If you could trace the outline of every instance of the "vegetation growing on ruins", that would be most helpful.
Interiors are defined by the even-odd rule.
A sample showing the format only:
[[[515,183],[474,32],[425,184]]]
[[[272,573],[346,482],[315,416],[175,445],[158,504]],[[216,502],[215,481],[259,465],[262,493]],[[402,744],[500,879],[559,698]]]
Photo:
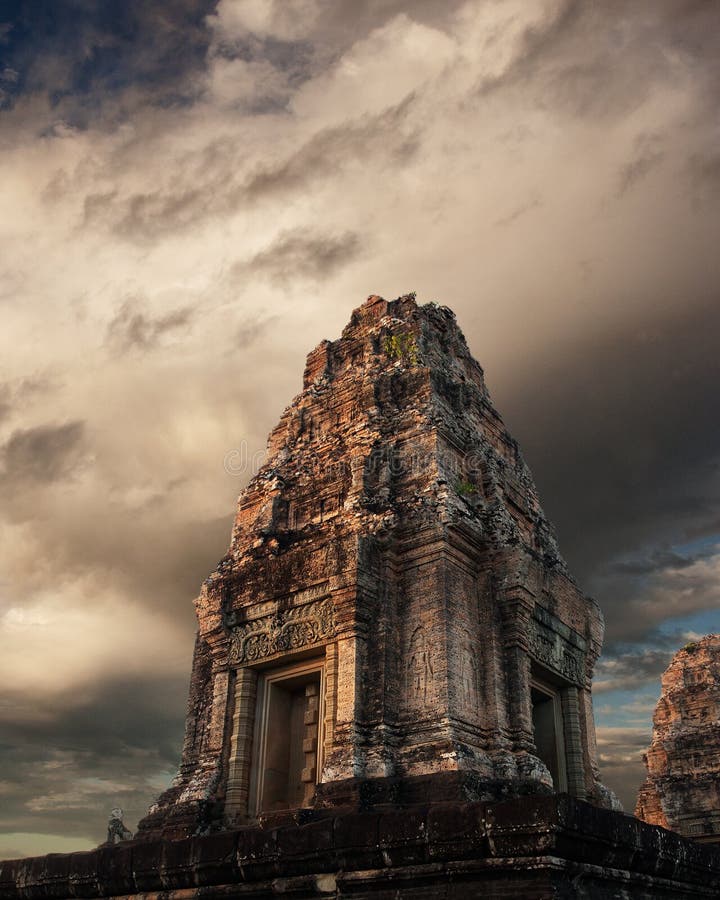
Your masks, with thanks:
[[[410,332],[402,332],[395,334],[390,334],[386,335],[384,343],[384,348],[387,355],[391,358],[408,365],[416,365],[418,361],[418,350],[414,335]]]

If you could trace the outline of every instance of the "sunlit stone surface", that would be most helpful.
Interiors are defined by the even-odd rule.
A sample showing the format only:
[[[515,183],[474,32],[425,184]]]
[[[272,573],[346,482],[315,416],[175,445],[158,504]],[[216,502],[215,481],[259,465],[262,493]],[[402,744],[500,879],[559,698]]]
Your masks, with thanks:
[[[530,472],[490,400],[482,375],[450,310],[431,304],[419,307],[411,295],[389,302],[374,296],[356,310],[339,340],[322,342],[308,357],[303,388],[270,435],[267,462],[241,495],[229,552],[205,583],[196,604],[199,627],[182,764],[178,778],[140,826],[140,833],[179,836],[201,829],[244,822],[281,809],[356,802],[369,792],[396,801],[416,797],[488,799],[512,794],[560,791],[607,806],[613,799],[598,781],[590,686],[604,630],[597,604],[582,594],[568,572],[542,510]]]
[[[668,828],[699,841],[720,842],[720,634],[711,634],[677,652],[662,678],[662,693],[655,710],[652,742],[645,756],[648,776],[639,793],[635,814],[647,822]]]

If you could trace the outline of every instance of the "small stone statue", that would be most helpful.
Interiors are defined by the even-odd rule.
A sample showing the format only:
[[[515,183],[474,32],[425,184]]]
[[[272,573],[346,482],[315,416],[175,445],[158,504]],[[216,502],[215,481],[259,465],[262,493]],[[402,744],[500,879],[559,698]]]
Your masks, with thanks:
[[[132,840],[133,834],[125,826],[123,822],[123,809],[116,807],[111,810],[108,823],[107,843],[114,844],[126,840]]]

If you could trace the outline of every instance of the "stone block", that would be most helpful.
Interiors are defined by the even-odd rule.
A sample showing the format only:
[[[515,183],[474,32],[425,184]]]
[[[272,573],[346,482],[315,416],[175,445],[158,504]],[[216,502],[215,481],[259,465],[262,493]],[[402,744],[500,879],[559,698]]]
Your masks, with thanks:
[[[468,855],[477,856],[486,856],[488,846],[485,816],[485,803],[469,803],[453,802],[433,804],[429,809],[427,817],[427,839],[431,858],[440,855],[447,856],[448,846],[452,847],[452,854],[458,858]]]
[[[159,840],[137,841],[133,848],[132,861],[136,892],[157,892],[162,889],[161,871],[163,859],[165,842]]]
[[[308,823],[303,825],[281,828],[277,832],[277,848],[279,856],[282,860],[297,859],[309,856],[314,857],[332,851],[334,842],[332,818]]]
[[[135,880],[133,867],[134,845],[128,841],[110,846],[102,846],[96,851],[97,859],[98,882],[102,891],[109,896],[113,894],[131,894],[135,892]]]
[[[238,857],[238,834],[234,831],[221,831],[193,839],[192,856],[195,862],[195,878],[198,885],[212,885],[220,883],[233,883],[241,879],[241,873]]]

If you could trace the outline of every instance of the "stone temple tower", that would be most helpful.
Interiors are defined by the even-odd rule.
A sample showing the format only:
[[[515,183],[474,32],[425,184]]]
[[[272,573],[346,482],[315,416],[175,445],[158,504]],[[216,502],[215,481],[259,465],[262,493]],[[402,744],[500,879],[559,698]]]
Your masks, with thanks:
[[[603,621],[597,605],[579,590],[560,555],[527,466],[490,401],[480,366],[472,357],[451,310],[431,304],[419,307],[411,295],[389,302],[375,295],[354,312],[339,341],[324,341],[308,356],[303,388],[270,435],[267,462],[240,496],[229,552],[206,581],[195,604],[199,621],[180,774],[140,824],[140,835],[176,837],[305,808],[455,798],[484,799],[556,790],[609,807],[615,801],[598,779],[591,695],[592,670],[601,648]]]
[[[662,677],[662,692],[654,711],[652,741],[644,757],[647,770],[647,777],[639,792],[635,815],[649,823],[671,829],[700,842],[720,843],[720,634],[711,634],[688,644],[676,653]]]

